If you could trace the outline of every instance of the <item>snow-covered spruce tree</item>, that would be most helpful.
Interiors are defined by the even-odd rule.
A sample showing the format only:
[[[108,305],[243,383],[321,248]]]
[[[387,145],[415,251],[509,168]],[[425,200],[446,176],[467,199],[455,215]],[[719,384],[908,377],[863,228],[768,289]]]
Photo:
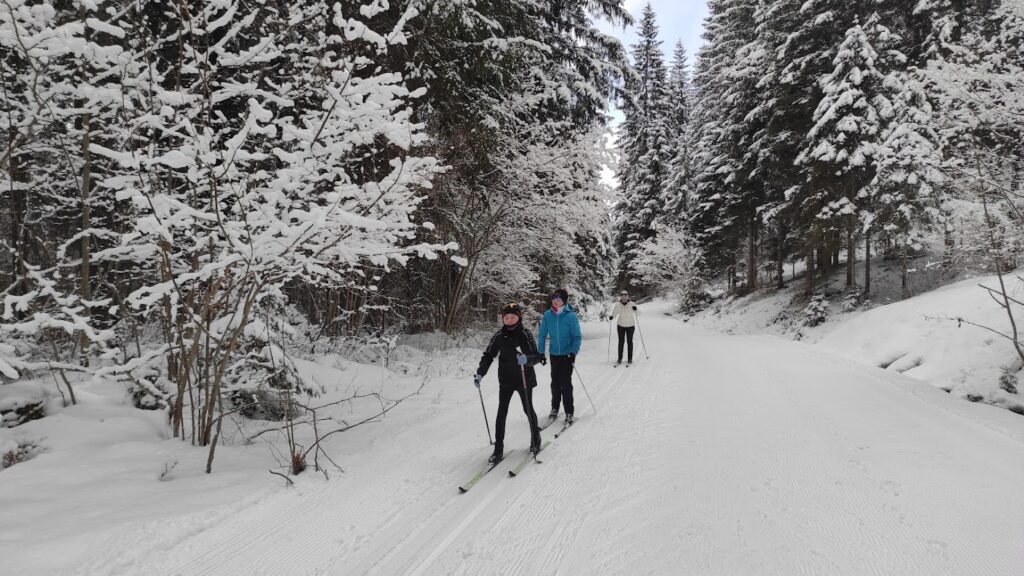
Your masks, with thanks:
[[[722,179],[715,175],[716,154],[722,123],[711,103],[723,90],[721,72],[728,63],[727,56],[716,39],[723,31],[714,15],[718,13],[719,7],[717,1],[708,4],[711,15],[705,20],[703,35],[705,42],[698,53],[693,78],[695,97],[687,140],[688,147],[693,153],[691,159],[691,196],[688,200],[686,223],[687,228],[705,252],[706,265],[710,274],[715,275],[732,264],[732,250],[728,243],[729,236],[724,233],[730,223],[719,215],[719,201],[724,188]]]
[[[641,244],[655,235],[653,225],[663,211],[663,195],[669,176],[669,167],[671,163],[672,137],[668,130],[669,110],[667,75],[654,11],[649,4],[644,8],[639,25],[639,40],[633,47],[633,74],[627,79],[622,107],[625,118],[620,129],[619,141],[623,156],[619,173],[621,201],[617,208],[616,245],[620,258],[617,281],[620,286],[638,292],[644,288],[635,273],[631,271],[632,262],[638,257]]]
[[[698,55],[698,65],[694,80],[698,96],[694,113],[698,127],[693,130],[693,200],[688,213],[690,229],[706,249],[709,272],[714,275],[725,271],[729,287],[734,289],[737,267],[737,253],[743,239],[747,241],[747,286],[752,288],[756,283],[757,267],[753,244],[757,227],[755,219],[760,188],[751,178],[754,158],[750,147],[755,130],[749,115],[755,103],[752,98],[757,78],[756,67],[752,65],[758,54],[748,48],[753,40],[753,2],[748,0],[720,0],[709,4],[709,15],[705,23],[705,43]]]
[[[742,234],[745,246],[743,261],[745,276],[744,289],[748,291],[757,288],[759,266],[758,245],[761,228],[759,209],[764,202],[765,188],[756,173],[758,156],[755,144],[762,117],[753,114],[758,104],[758,83],[764,63],[765,54],[756,40],[754,19],[756,1],[752,0],[737,0],[727,13],[730,19],[730,27],[735,31],[730,42],[743,45],[736,51],[733,65],[726,69],[726,88],[723,96],[724,108],[721,112],[726,120],[724,137],[728,147],[723,151],[731,158],[728,162],[734,169],[725,179],[730,191],[725,210],[734,216],[739,227],[735,232]]]
[[[433,256],[440,247],[412,242],[418,228],[410,219],[438,163],[409,151],[424,142],[423,128],[411,121],[410,102],[416,97],[403,84],[402,76],[380,67],[389,47],[404,41],[402,26],[377,32],[366,24],[387,7],[377,4],[327,4],[313,0],[282,7],[264,3],[243,11],[238,4],[171,5],[137,14],[137,51],[150,64],[141,75],[123,82],[126,122],[119,147],[93,146],[93,152],[117,162],[121,171],[102,180],[102,187],[132,202],[139,214],[136,226],[106,258],[132,259],[146,274],[125,302],[138,315],[159,318],[164,342],[124,365],[106,370],[166,391],[174,434],[204,445],[215,443],[228,398],[243,399],[247,390],[267,384],[293,391],[297,388],[279,342],[287,330],[283,316],[291,283],[336,289],[361,281],[367,271],[404,264],[411,256]]]
[[[752,96],[754,106],[749,116],[757,125],[753,134],[750,152],[754,157],[755,177],[762,189],[762,200],[758,210],[762,226],[774,230],[772,234],[761,234],[762,251],[772,263],[776,288],[784,286],[784,264],[795,254],[802,252],[795,229],[797,202],[806,183],[804,172],[792,163],[799,153],[804,136],[811,125],[815,103],[810,101],[813,89],[801,85],[790,66],[790,61],[797,46],[789,45],[791,36],[804,20],[800,11],[803,2],[792,0],[777,1],[759,0],[754,15],[756,37],[745,50],[761,72]]]
[[[664,208],[659,225],[681,228],[685,223],[687,205],[692,177],[692,151],[689,145],[691,137],[689,133],[693,95],[687,51],[680,40],[674,50],[673,59],[669,72],[669,85],[668,89],[669,113],[667,128],[672,144],[669,174],[663,193]]]
[[[878,230],[879,239],[894,246],[900,259],[903,298],[909,297],[908,258],[910,250],[920,248],[924,240],[922,234],[926,227],[943,224],[944,182],[941,138],[937,131],[935,114],[923,85],[914,74],[896,71],[889,74],[884,81],[886,90],[892,94],[890,113],[881,134],[881,142],[877,151],[877,169],[873,182],[863,191],[861,202],[865,207],[863,229],[867,235],[872,230]],[[865,269],[864,287],[866,293],[870,288],[870,264]],[[867,263],[870,263],[870,252],[866,252]]]
[[[804,169],[792,163],[805,146],[804,138],[816,124],[815,113],[822,98],[820,79],[833,71],[835,52],[855,14],[856,6],[827,0],[782,0],[775,2],[765,0],[758,2],[754,13],[755,38],[744,49],[748,64],[744,67],[757,75],[755,89],[750,92],[752,105],[746,120],[751,131],[749,150],[750,162],[754,167],[751,187],[761,198],[755,201],[759,221],[775,228],[766,250],[773,254],[776,285],[782,285],[782,265],[791,253],[802,252],[808,261],[807,290],[812,292],[817,268],[828,269],[838,254],[838,235],[831,231],[823,232],[815,221],[816,215],[805,212],[804,199],[813,197],[820,192],[811,187]]]
[[[801,200],[801,216],[812,237],[833,238],[845,236],[847,253],[846,280],[848,289],[855,285],[854,271],[856,230],[864,188],[874,177],[886,114],[890,114],[891,104],[883,87],[884,76],[876,66],[878,54],[864,27],[856,22],[846,33],[833,61],[834,69],[821,80],[822,96],[814,115],[815,124],[808,133],[803,148],[795,163],[807,168],[809,188],[812,192]],[[873,17],[864,25],[876,32],[873,36],[883,41],[888,33]],[[870,228],[865,242],[870,243]]]
[[[779,55],[787,63],[782,72],[783,81],[799,92],[791,110],[805,139],[799,143],[798,155],[808,151],[806,137],[819,121],[819,105],[824,98],[822,78],[836,70],[834,59],[847,30],[853,25],[857,15],[855,6],[835,0],[812,0],[801,5],[798,12],[800,20],[788,23],[794,25]],[[844,196],[843,184],[829,181],[834,179],[822,170],[817,180],[811,177],[807,168],[801,168],[803,183],[789,193],[794,206],[793,232],[797,235],[805,253],[807,273],[805,291],[809,294],[814,291],[817,270],[828,271],[836,263],[844,231],[842,218],[831,222],[819,221],[818,216],[822,208]]]

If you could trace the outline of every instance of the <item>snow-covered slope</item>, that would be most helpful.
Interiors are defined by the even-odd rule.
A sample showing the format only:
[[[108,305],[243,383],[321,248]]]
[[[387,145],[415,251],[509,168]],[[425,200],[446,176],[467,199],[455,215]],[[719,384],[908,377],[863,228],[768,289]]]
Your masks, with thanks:
[[[275,488],[269,475],[258,492],[208,510],[162,511],[160,517],[127,521],[120,514],[88,523],[71,511],[59,518],[33,520],[81,527],[90,546],[62,564],[60,551],[79,542],[69,529],[56,542],[35,539],[37,525],[20,525],[6,514],[0,533],[5,572],[28,574],[246,574],[428,575],[643,574],[795,575],[800,574],[1019,575],[1024,564],[1024,417],[990,406],[965,402],[911,378],[869,367],[810,346],[765,336],[723,336],[694,329],[647,307],[640,323],[650,359],[639,349],[634,367],[611,368],[606,362],[607,325],[588,325],[578,370],[598,411],[577,386],[578,423],[514,479],[505,475],[510,459],[463,496],[455,488],[470,477],[489,453],[477,394],[467,377],[439,377],[428,382],[419,398],[346,440],[345,473],[328,480],[311,473],[298,477],[295,489]],[[51,479],[35,493],[12,494],[6,476],[20,467],[30,475],[34,461],[0,473],[0,508],[61,488]],[[513,409],[506,444],[514,460],[528,445],[525,417]],[[485,400],[493,418],[496,390],[493,373],[485,381]],[[549,399],[544,375],[534,404],[543,411]],[[469,353],[462,367],[472,366],[477,357]],[[164,497],[188,499],[165,488]]]
[[[959,282],[906,300],[870,310],[831,328],[820,345],[862,362],[925,380],[958,396],[992,403],[1024,413],[1024,399],[1018,394],[1011,394],[1000,388],[1000,379],[1008,368],[1011,383],[1016,384],[1020,364],[1011,341],[981,327],[957,322],[958,318],[1007,334],[1012,331],[1006,314],[978,284],[999,289],[998,279],[993,276]],[[1006,277],[1007,290],[1020,301],[1024,286],[1016,277]],[[1023,309],[1014,305],[1019,321],[1024,320]]]

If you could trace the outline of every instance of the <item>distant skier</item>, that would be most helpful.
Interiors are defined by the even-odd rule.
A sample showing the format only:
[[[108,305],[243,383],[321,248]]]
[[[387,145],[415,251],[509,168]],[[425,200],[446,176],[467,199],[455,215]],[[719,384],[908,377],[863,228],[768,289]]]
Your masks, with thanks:
[[[509,303],[500,310],[503,326],[492,338],[482,356],[474,381],[475,386],[479,388],[482,381],[495,357],[498,357],[499,407],[496,419],[494,451],[490,459],[493,464],[503,459],[503,443],[507,413],[512,396],[518,392],[532,432],[530,451],[535,454],[540,449],[540,433],[530,391],[538,384],[533,366],[538,363],[546,363],[545,357],[539,353],[532,333],[522,325],[522,309],[517,303]]]
[[[566,290],[559,288],[550,295],[551,308],[543,314],[538,339],[540,354],[549,350],[551,358],[551,386],[552,394],[550,420],[558,417],[560,404],[564,406],[567,423],[572,423],[574,411],[572,376],[575,359],[580,349],[582,339],[579,321],[572,307],[568,305],[568,294]],[[547,346],[550,339],[550,348]]]
[[[619,300],[614,306],[611,314],[608,320],[614,320],[617,316],[617,331],[618,335],[617,360],[615,366],[619,366],[622,362],[623,354],[623,344],[626,343],[628,348],[627,367],[631,366],[633,355],[633,336],[635,329],[638,310],[636,304],[630,301],[628,292],[624,290],[620,294]]]

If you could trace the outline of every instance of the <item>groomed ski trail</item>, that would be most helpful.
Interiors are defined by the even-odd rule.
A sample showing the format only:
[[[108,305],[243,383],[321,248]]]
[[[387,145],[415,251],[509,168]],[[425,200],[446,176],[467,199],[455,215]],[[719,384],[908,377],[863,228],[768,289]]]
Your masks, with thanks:
[[[327,482],[300,482],[300,488],[255,504],[214,524],[179,519],[174,526],[191,531],[166,549],[147,548],[146,541],[169,527],[151,522],[81,574],[135,574],[528,575],[544,574],[841,575],[951,575],[1020,576],[1024,565],[1024,418],[996,408],[970,404],[907,378],[860,366],[799,344],[771,338],[718,336],[694,330],[671,318],[654,314],[647,306],[643,327],[651,359],[639,358],[629,370],[604,363],[606,326],[589,325],[578,368],[600,413],[596,416],[576,378],[576,429],[548,446],[544,464],[528,466],[517,478],[507,478],[508,460],[463,496],[456,489],[487,457],[487,447],[453,441],[480,418],[475,392],[467,380],[464,400],[413,430],[402,430],[349,460],[348,472]],[[529,444],[523,415],[510,409],[506,447],[525,449]],[[547,410],[549,372],[539,367],[535,408]]]

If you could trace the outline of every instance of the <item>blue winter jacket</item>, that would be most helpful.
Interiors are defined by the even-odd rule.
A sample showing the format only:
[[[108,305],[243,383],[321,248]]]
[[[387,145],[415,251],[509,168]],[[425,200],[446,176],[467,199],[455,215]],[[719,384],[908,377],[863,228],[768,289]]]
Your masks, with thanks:
[[[582,338],[579,320],[570,306],[566,306],[561,314],[555,314],[553,310],[547,310],[543,316],[538,335],[537,343],[539,352],[543,355],[548,349],[548,339],[550,339],[550,356],[564,356],[578,353],[580,349]]]

